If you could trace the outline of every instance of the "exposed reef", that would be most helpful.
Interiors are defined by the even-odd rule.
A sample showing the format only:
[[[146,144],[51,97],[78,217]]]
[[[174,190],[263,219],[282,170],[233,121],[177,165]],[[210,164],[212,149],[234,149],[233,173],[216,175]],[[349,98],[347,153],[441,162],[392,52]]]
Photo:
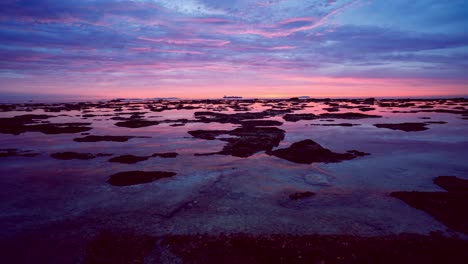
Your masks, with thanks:
[[[57,134],[78,133],[88,131],[92,129],[92,127],[88,127],[92,123],[49,123],[46,121],[41,121],[55,116],[45,115],[37,115],[29,114],[27,115],[22,115],[9,118],[0,118],[0,133],[10,134],[17,135],[27,132],[38,132],[46,134]]]
[[[375,127],[381,128],[385,128],[393,130],[399,130],[407,132],[411,132],[428,130],[427,125],[426,123],[400,123],[396,124],[374,124]]]
[[[128,171],[126,172],[121,172],[111,175],[108,181],[109,184],[116,186],[123,186],[136,185],[140,184],[149,183],[161,179],[175,176],[177,174],[173,172],[157,171]]]
[[[266,127],[242,126],[241,128],[237,128],[233,130],[203,130],[189,131],[188,133],[194,137],[209,140],[213,140],[222,135],[228,135],[236,137],[218,138],[220,140],[228,142],[221,151],[214,153],[200,154],[203,155],[209,155],[214,154],[229,155],[246,158],[260,151],[268,151],[279,145],[280,141],[284,139],[285,131],[274,127]]]
[[[293,143],[290,147],[267,152],[267,154],[275,156],[295,163],[308,164],[316,163],[320,162],[325,163],[334,163],[353,159],[359,156],[364,156],[370,154],[354,150],[351,150],[346,153],[337,153],[333,152],[328,149],[324,148],[317,143],[311,140],[304,140],[299,142]]]
[[[404,201],[412,207],[425,211],[450,228],[468,235],[468,180],[458,178],[454,176],[439,176],[434,179],[433,182],[447,191],[448,192],[394,192],[390,195]]]
[[[115,125],[120,127],[135,128],[147,127],[150,126],[157,125],[160,123],[156,121],[143,120],[139,119],[132,119],[134,120],[130,120],[121,122],[117,122]]]

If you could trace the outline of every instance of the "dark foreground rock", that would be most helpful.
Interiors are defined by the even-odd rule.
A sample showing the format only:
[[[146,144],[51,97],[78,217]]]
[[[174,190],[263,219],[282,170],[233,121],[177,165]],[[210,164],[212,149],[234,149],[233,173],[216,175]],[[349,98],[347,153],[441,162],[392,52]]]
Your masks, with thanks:
[[[61,152],[57,153],[52,153],[50,156],[53,158],[63,160],[70,160],[75,159],[84,160],[88,160],[93,159],[97,157],[112,156],[112,154],[108,154],[100,153],[96,154],[88,153],[66,152]]]
[[[428,130],[427,125],[426,123],[400,123],[396,124],[374,124],[375,127],[381,128],[385,128],[393,130],[399,130],[407,132],[411,132]]]
[[[434,183],[448,191],[449,192],[394,192],[390,195],[402,200],[413,207],[424,211],[430,214],[435,218],[454,230],[461,232],[468,235],[468,180],[461,179],[453,176],[440,176],[434,179]]]
[[[91,264],[100,263],[151,263],[146,261],[150,260],[154,263],[228,263],[326,263],[335,264],[354,263],[358,264],[367,263],[391,264],[398,263],[464,263],[468,257],[468,241],[454,238],[449,238],[436,234],[428,235],[406,234],[377,237],[364,237],[345,235],[265,235],[261,236],[240,233],[234,234],[209,235],[205,234],[187,235],[171,235],[157,238],[145,235],[128,234],[124,232],[112,233],[107,232],[100,235],[87,246],[83,263]]]
[[[317,143],[311,140],[306,140],[294,143],[289,147],[284,149],[280,149],[272,151],[266,153],[292,162],[304,164],[309,164],[321,162],[324,163],[331,163],[340,162],[346,160],[350,160],[355,158],[359,156],[369,155],[368,153],[360,152],[355,150],[351,150],[346,153],[335,153],[323,147]]]
[[[221,151],[213,153],[199,154],[197,155],[211,155],[213,154],[230,155],[238,157],[249,157],[260,151],[270,151],[274,147],[279,145],[280,141],[284,139],[285,131],[274,127],[259,127],[243,126],[243,127],[228,131],[224,130],[205,130],[189,131],[188,133],[194,137],[208,140],[212,140],[221,135],[228,135],[236,137],[218,138],[220,140],[228,142]]]
[[[97,264],[107,263],[118,264],[141,263],[229,263],[289,263],[372,264],[377,263],[381,264],[448,263],[465,263],[468,258],[468,241],[453,237],[445,237],[435,232],[429,235],[407,234],[366,237],[347,235],[302,235],[284,234],[260,235],[239,233],[227,234],[196,234],[156,236],[133,231],[129,228],[115,229],[109,228],[98,233],[90,230],[80,231],[76,229],[83,226],[83,222],[73,224],[68,221],[62,225],[43,230],[27,230],[24,234],[0,238],[0,258],[3,263],[46,263],[51,264],[74,263]]]
[[[74,141],[79,142],[95,142],[106,141],[121,142],[125,142],[133,138],[149,138],[147,137],[125,136],[102,136],[91,135],[80,138],[77,138],[73,139]]]
[[[196,263],[200,261],[204,263],[450,263],[461,263],[468,253],[462,249],[467,245],[466,241],[445,238],[433,236],[406,235],[379,237],[329,236],[310,235],[308,236],[276,235],[259,237],[243,234],[223,235],[217,237],[204,235],[186,236],[182,235],[169,237],[162,240],[161,245],[170,249],[172,253],[181,258],[184,263]]]
[[[6,149],[0,149],[0,158],[7,157],[19,156],[22,157],[34,157],[40,155],[37,153],[32,152],[34,151],[28,150],[21,150],[13,148],[10,148]]]
[[[304,192],[297,192],[289,195],[289,198],[292,200],[297,200],[306,198],[311,197],[315,195],[315,193],[308,191]]]
[[[141,184],[152,182],[160,179],[165,178],[171,177],[177,174],[173,172],[155,171],[128,171],[126,172],[122,172],[111,175],[108,181],[109,184],[116,186],[125,186]]]
[[[155,237],[144,235],[138,235],[126,233],[122,234],[103,232],[87,245],[84,263],[89,264],[97,264],[110,263],[114,264],[145,263],[144,259],[154,246],[157,240]]]

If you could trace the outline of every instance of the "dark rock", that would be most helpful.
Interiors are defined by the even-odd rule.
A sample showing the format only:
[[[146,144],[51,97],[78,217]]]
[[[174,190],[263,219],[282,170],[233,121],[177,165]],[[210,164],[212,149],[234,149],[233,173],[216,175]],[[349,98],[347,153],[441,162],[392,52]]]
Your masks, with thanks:
[[[168,152],[166,153],[155,153],[151,156],[153,157],[170,158],[174,158],[178,156],[178,153],[172,152]]]
[[[208,140],[212,140],[216,139],[217,136],[225,134],[227,134],[231,131],[221,130],[197,130],[195,131],[189,131],[188,133],[194,137],[197,138]]]
[[[289,122],[296,122],[302,120],[312,120],[317,119],[320,117],[314,114],[285,114],[287,115],[283,116],[283,119]]]
[[[150,158],[148,157],[139,156],[129,155],[123,155],[121,156],[120,156],[109,159],[109,162],[122,163],[129,164],[133,164],[142,161],[148,160]]]
[[[375,124],[373,125],[379,128],[385,128],[393,130],[399,130],[407,132],[422,131],[429,129],[426,126],[428,125],[425,123],[400,123],[398,124]]]
[[[92,129],[93,128],[84,126],[90,123],[84,123],[80,124],[78,123],[74,123],[72,124],[50,124],[30,125],[23,127],[29,132],[40,132],[46,134],[65,134],[78,133],[88,131]]]
[[[324,148],[317,143],[311,140],[306,140],[294,143],[289,147],[284,149],[280,149],[272,151],[266,153],[292,162],[304,164],[310,164],[320,162],[327,163],[331,163],[340,162],[346,160],[350,160],[362,155],[360,154],[363,152],[352,151],[345,153],[335,153],[329,150]]]
[[[383,236],[364,237],[347,235],[297,235],[287,234],[267,235],[241,234],[237,233],[216,235],[203,234],[189,235],[175,235],[163,237],[160,242],[161,247],[171,252],[180,263],[224,263],[228,264],[243,263],[327,263],[335,264],[346,263],[376,263],[383,264],[406,263],[464,263],[468,256],[468,241],[457,238],[449,238],[436,234],[429,235],[406,234]]]
[[[362,107],[360,108],[359,109],[359,110],[364,112],[368,111],[372,111],[376,109],[372,107]]]
[[[249,120],[247,121],[242,121],[241,124],[243,126],[250,126],[248,127],[257,126],[280,126],[284,123],[278,121],[272,120]]]
[[[273,117],[282,114],[287,113],[293,111],[288,109],[284,110],[277,110],[269,109],[271,110],[266,110],[262,112],[251,112],[243,113],[227,114],[211,112],[207,111],[199,112],[194,113],[196,119],[200,122],[208,123],[211,122],[227,123],[238,124],[245,120],[262,119],[268,117]]]
[[[447,124],[447,122],[443,121],[429,121],[425,122],[425,124]]]
[[[114,125],[121,127],[134,128],[138,128],[150,126],[157,125],[160,123],[156,121],[152,121],[137,119],[133,119],[131,120],[120,122],[118,122]]]
[[[337,112],[341,110],[337,107],[330,107],[328,108],[324,108],[322,109],[328,112]]]
[[[285,120],[291,122],[296,122],[302,120],[313,120],[322,118],[327,119],[332,119],[330,118],[337,119],[353,119],[374,118],[381,118],[381,116],[375,115],[370,115],[359,113],[355,113],[350,112],[346,113],[324,113],[319,115],[309,114],[287,114],[282,118]]]
[[[208,140],[212,140],[221,135],[226,135],[237,136],[233,138],[220,138],[219,140],[228,142],[220,152],[212,153],[208,154],[212,154],[230,155],[238,157],[248,157],[260,151],[269,151],[274,147],[278,146],[280,141],[284,139],[284,135],[285,131],[274,127],[258,127],[244,126],[230,131],[222,130],[205,130],[189,131],[188,133],[194,137]]]
[[[88,244],[84,261],[85,264],[94,264],[111,263],[115,264],[144,263],[145,257],[153,248],[156,242],[156,238],[146,235],[139,235],[123,232],[125,233],[118,232],[120,233],[101,232],[97,237]]]
[[[122,172],[111,175],[108,181],[109,184],[116,186],[125,186],[141,184],[147,183],[164,178],[172,177],[177,174],[173,172],[155,171],[128,171],[126,172]]]
[[[0,149],[0,158],[5,157],[21,156],[22,157],[34,157],[39,155],[38,153],[34,153],[30,150],[21,150],[13,148],[9,148],[7,149]]]
[[[91,123],[40,123],[39,125],[37,120],[42,120],[47,119],[54,116],[44,115],[22,115],[9,118],[0,118],[0,133],[12,134],[17,135],[27,132],[40,132],[46,134],[78,133],[87,131],[93,129],[90,127],[85,127]]]
[[[133,138],[148,138],[146,137],[126,136],[103,136],[90,135],[80,138],[75,138],[74,141],[79,142],[93,142],[106,141],[121,142],[125,142]]]
[[[418,106],[418,108],[425,109],[429,109],[435,107],[431,105],[420,105],[422,106]]]
[[[352,154],[358,157],[360,157],[370,155],[370,153],[363,152],[356,150],[351,150],[347,151],[347,152]]]
[[[289,195],[289,198],[292,200],[297,200],[307,198],[315,195],[315,193],[308,191],[304,192],[297,192]]]
[[[434,183],[439,186],[448,191],[448,192],[457,193],[463,193],[468,195],[468,180],[458,178],[454,176],[439,176],[434,179]]]
[[[96,158],[97,157],[110,156],[113,154],[105,154],[101,153],[97,154],[86,153],[68,152],[60,152],[58,153],[54,153],[50,155],[53,158],[63,160],[70,160],[75,159],[84,160],[88,160]]]
[[[339,123],[335,124],[311,124],[309,125],[320,126],[340,126],[349,127],[356,126],[360,126],[361,124],[344,123],[343,123]]]
[[[390,195],[402,200],[414,208],[425,211],[431,215],[436,219],[440,221],[450,228],[468,235],[468,180],[461,179],[453,176],[440,176],[434,179],[434,183],[448,191],[449,192],[394,192]]]
[[[380,118],[383,116],[375,115],[371,115],[359,113],[348,112],[346,113],[325,113],[320,115],[320,118],[324,118],[343,119],[356,119],[375,118]]]

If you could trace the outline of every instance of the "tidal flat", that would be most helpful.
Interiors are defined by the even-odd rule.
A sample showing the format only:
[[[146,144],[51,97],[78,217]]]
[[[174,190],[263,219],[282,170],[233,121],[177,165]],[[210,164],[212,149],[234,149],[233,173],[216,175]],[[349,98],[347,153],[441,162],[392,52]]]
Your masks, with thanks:
[[[463,263],[468,257],[468,101],[463,98],[441,99],[291,99],[200,100],[117,100],[70,103],[34,103],[0,104],[0,262],[5,263],[401,263]]]

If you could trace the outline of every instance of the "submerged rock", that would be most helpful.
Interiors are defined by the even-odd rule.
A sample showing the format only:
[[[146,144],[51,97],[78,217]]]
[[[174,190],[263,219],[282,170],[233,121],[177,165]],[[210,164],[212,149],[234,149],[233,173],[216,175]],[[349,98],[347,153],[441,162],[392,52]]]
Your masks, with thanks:
[[[0,158],[7,157],[19,156],[24,157],[34,157],[40,155],[37,153],[35,153],[30,150],[21,150],[14,148],[9,148],[7,149],[0,149]]]
[[[394,192],[390,195],[399,199],[405,202],[414,208],[422,210],[430,214],[436,219],[440,221],[450,228],[468,235],[468,180],[462,179],[452,176],[439,176],[432,181],[436,184],[449,192]]]
[[[314,120],[320,118],[320,117],[314,114],[285,114],[287,115],[283,116],[283,119],[289,122],[296,122],[302,120]]]
[[[284,149],[280,149],[273,151],[267,152],[267,154],[275,156],[295,163],[308,164],[316,163],[320,162],[327,163],[331,163],[340,162],[346,160],[350,160],[355,158],[359,156],[370,155],[366,153],[353,150],[346,153],[335,153],[323,147],[317,143],[311,140],[304,140],[299,142],[294,143],[289,147]]]
[[[308,191],[304,192],[297,192],[289,195],[289,198],[292,200],[297,200],[306,198],[311,197],[315,195],[315,193]]]
[[[289,109],[279,110],[274,109],[270,109],[260,112],[251,112],[230,114],[218,113],[206,111],[200,112],[195,112],[194,114],[198,121],[198,122],[202,122],[206,123],[213,122],[225,123],[240,124],[245,120],[260,119],[268,117],[273,117],[282,114],[288,113],[293,111]],[[269,120],[264,120],[267,121]]]
[[[57,153],[54,153],[50,155],[53,158],[63,160],[70,160],[75,159],[84,160],[88,160],[93,159],[97,157],[112,156],[112,154],[107,154],[101,153],[97,154],[87,153],[67,152],[61,152]]]
[[[142,156],[127,155],[123,155],[121,156],[120,156],[109,159],[109,162],[122,163],[129,164],[133,164],[142,161],[148,160],[149,158],[150,157]]]
[[[73,139],[74,141],[79,142],[93,142],[106,141],[121,142],[125,142],[133,138],[149,138],[147,137],[127,136],[103,136],[89,135],[81,138],[77,138]]]
[[[172,152],[168,152],[166,153],[155,153],[151,156],[153,157],[170,158],[174,158],[178,156],[178,153]]]
[[[10,118],[0,118],[0,133],[19,135],[19,134],[27,132],[40,132],[46,134],[55,134],[74,133],[78,133],[87,131],[93,128],[87,126],[92,124],[90,123],[38,123],[38,120],[42,120],[50,118],[55,116],[45,115],[34,115],[31,114],[27,115],[23,115],[17,116]]]
[[[383,116],[375,115],[370,115],[359,113],[347,112],[349,113],[324,113],[319,115],[311,114],[287,114],[282,118],[285,120],[291,122],[296,122],[302,120],[328,119],[354,119],[375,118],[380,118]]]
[[[150,126],[157,125],[160,123],[157,121],[153,121],[137,119],[134,119],[130,120],[121,122],[117,122],[115,125],[120,127],[135,128],[147,127]]]
[[[361,124],[344,123],[339,123],[337,124],[311,124],[309,125],[318,126],[341,126],[345,127],[360,126]]]
[[[125,186],[142,184],[152,182],[164,178],[172,177],[177,174],[173,172],[157,171],[128,171],[126,172],[121,172],[111,175],[108,181],[109,184],[116,186]]]
[[[375,127],[381,128],[385,128],[393,130],[399,130],[407,132],[411,132],[428,130],[427,125],[426,123],[400,123],[396,124],[374,124]]]
[[[375,118],[380,118],[383,116],[375,115],[371,115],[359,113],[348,112],[346,113],[325,113],[320,115],[320,118],[325,118],[344,119],[356,119]]]

